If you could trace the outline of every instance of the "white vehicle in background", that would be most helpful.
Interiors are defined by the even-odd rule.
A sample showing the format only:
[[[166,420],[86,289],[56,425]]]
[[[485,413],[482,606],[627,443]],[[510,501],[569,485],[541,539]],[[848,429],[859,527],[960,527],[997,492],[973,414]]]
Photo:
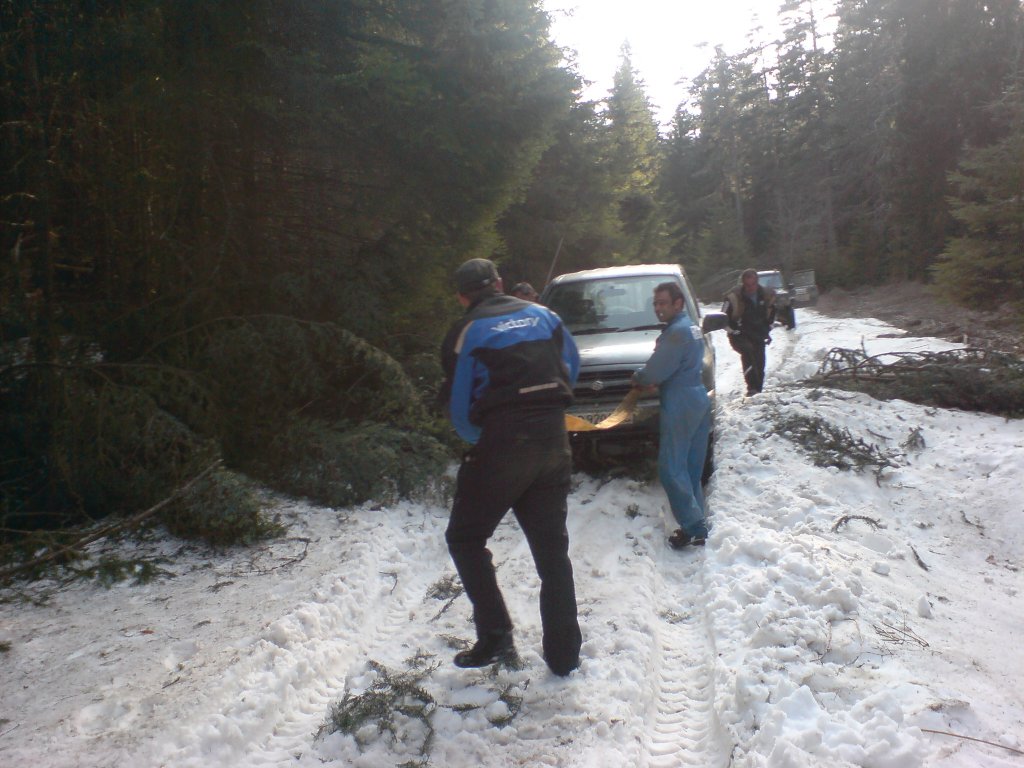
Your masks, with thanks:
[[[574,391],[575,401],[566,413],[596,425],[614,413],[632,388],[631,377],[651,357],[655,341],[665,325],[658,321],[653,309],[653,289],[660,283],[672,281],[682,288],[687,314],[705,333],[726,327],[727,318],[722,312],[709,312],[702,318],[695,296],[682,268],[677,264],[654,264],[595,269],[560,275],[547,285],[540,298],[541,302],[558,313],[579,347],[581,361],[580,374]],[[657,438],[659,402],[657,392],[643,396],[630,416],[621,423],[609,429],[570,431],[575,453],[588,459],[599,459],[645,449]],[[715,387],[715,354],[709,338],[704,340],[703,381],[714,403]],[[705,480],[713,468],[713,430],[705,470]]]

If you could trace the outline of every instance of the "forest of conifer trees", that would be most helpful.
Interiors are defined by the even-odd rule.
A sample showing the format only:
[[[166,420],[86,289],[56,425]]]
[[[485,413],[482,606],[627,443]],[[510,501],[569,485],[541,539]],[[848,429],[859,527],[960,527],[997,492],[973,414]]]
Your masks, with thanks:
[[[696,280],[745,265],[816,269],[822,286],[875,285],[894,278],[933,281],[956,301],[1021,304],[1024,299],[1024,17],[1021,0],[841,0],[831,9],[809,0],[786,0],[778,10],[785,34],[732,55],[718,47],[662,136],[627,46],[607,99],[584,101],[581,78],[550,38],[548,18],[535,0],[372,0],[53,2],[6,0],[0,4],[0,169],[0,527],[4,541],[17,543],[21,530],[57,528],[150,507],[204,471],[208,474],[160,513],[172,530],[216,541],[242,540],[270,532],[248,479],[338,505],[413,492],[438,474],[450,454],[451,435],[432,408],[438,341],[457,310],[448,276],[465,257],[490,256],[509,280],[544,282],[556,253],[558,270],[644,261],[680,261]],[[834,34],[823,35],[823,13],[834,13]]]

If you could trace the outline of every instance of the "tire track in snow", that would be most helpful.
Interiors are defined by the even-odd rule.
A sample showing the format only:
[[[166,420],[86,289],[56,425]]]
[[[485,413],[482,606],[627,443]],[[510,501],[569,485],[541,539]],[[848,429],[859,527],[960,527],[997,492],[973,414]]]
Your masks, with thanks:
[[[571,533],[579,559],[580,589],[593,613],[583,621],[600,633],[599,624],[611,624],[621,644],[604,635],[596,637],[595,650],[598,654],[637,653],[638,699],[625,714],[633,743],[628,764],[641,768],[663,768],[690,765],[706,768],[722,768],[729,763],[714,713],[714,654],[704,608],[702,569],[704,561],[703,550],[673,551],[664,541],[675,522],[667,519],[667,504],[659,483],[628,480],[599,481],[584,479],[569,501],[575,511],[575,526]],[[585,517],[600,514],[621,515],[628,550],[607,541],[607,525],[587,525]],[[635,505],[633,522],[625,515],[627,505]],[[600,655],[586,662],[603,665]],[[585,651],[588,645],[588,630],[584,627]],[[583,761],[579,765],[602,764]]]
[[[402,526],[388,522],[357,534],[349,550],[338,555],[338,571],[311,585],[305,598],[263,628],[235,663],[226,669],[215,689],[205,690],[197,708],[188,716],[189,726],[147,749],[147,761],[175,766],[238,765],[278,765],[310,750],[311,735],[324,721],[332,704],[341,700],[350,676],[372,658],[389,665],[406,656],[397,640],[409,631],[411,611],[422,609],[425,590],[441,573],[447,561],[439,556],[436,545],[422,545],[437,538],[435,530],[409,538]],[[276,700],[266,697],[267,690],[275,692]]]
[[[665,546],[660,558],[658,571],[662,578],[657,590],[659,617],[658,629],[657,688],[654,711],[650,713],[646,764],[652,768],[667,768],[683,765],[717,768],[728,764],[728,752],[723,748],[714,716],[713,651],[702,600],[702,569],[705,555],[699,551],[676,552]]]
[[[310,655],[321,653],[325,644],[341,646],[344,665],[338,667],[339,674],[334,680],[318,685],[317,696],[303,709],[306,716],[287,719],[274,730],[273,740],[281,742],[282,748],[266,750],[273,753],[288,749],[295,752],[308,748],[310,734],[320,727],[332,705],[342,700],[352,676],[363,673],[370,659],[390,668],[403,668],[402,661],[417,652],[408,634],[417,626],[409,617],[423,607],[426,589],[442,576],[446,562],[435,554],[401,563],[395,570],[386,570],[393,564],[382,562],[378,571],[366,574],[368,582],[376,575],[385,580],[394,579],[394,586],[380,595],[375,607],[368,612],[361,629],[353,636],[343,636],[312,643],[308,650]],[[366,591],[368,599],[371,589],[368,584]]]
[[[351,635],[329,638],[320,643],[313,643],[309,649],[311,655],[322,653],[322,646],[326,644],[341,646],[344,666],[338,665],[339,675],[329,683],[320,685],[312,705],[304,708],[305,715],[283,723],[275,729],[272,740],[281,744],[276,748],[268,743],[265,753],[278,754],[286,750],[294,754],[308,749],[310,736],[325,720],[332,705],[342,700],[352,677],[362,673],[370,659],[390,668],[403,668],[403,661],[417,651],[412,633],[419,623],[410,618],[418,611],[434,611],[433,606],[424,604],[427,589],[440,579],[449,563],[446,557],[441,557],[438,546],[420,546],[413,549],[415,554],[408,560],[399,556],[389,563],[389,553],[377,552],[377,569],[362,572],[367,583],[365,588],[355,587],[354,594],[364,593],[366,601],[371,601],[372,583],[375,576],[385,580],[394,579],[394,586],[381,591],[376,602],[371,602],[366,616]],[[396,531],[390,529],[379,544],[386,550],[388,541],[392,541]],[[437,535],[433,540],[443,542],[443,536]]]
[[[780,382],[780,373],[788,373],[789,369],[788,361],[798,340],[800,333],[801,326],[791,329],[787,329],[783,326],[777,326],[772,333],[772,343],[766,347],[766,362],[765,381],[766,387],[779,386]]]

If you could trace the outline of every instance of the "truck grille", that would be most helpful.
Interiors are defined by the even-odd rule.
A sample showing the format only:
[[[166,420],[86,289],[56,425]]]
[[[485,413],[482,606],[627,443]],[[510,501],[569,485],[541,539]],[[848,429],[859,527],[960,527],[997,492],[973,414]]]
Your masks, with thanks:
[[[632,387],[631,377],[633,371],[614,371],[612,372],[580,372],[574,392],[576,403],[581,404],[588,402],[611,401],[620,401],[629,391]]]

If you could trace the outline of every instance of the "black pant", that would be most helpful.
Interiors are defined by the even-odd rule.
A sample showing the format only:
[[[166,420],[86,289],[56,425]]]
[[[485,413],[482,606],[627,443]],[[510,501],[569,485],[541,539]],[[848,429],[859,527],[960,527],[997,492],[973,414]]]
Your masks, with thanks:
[[[740,354],[744,377],[748,392],[760,393],[763,389],[766,360],[765,350],[766,346],[763,339],[755,339],[741,333],[729,336],[731,346]]]
[[[551,669],[563,675],[578,665],[581,636],[578,620],[572,566],[568,555],[567,502],[571,471],[571,455],[561,413],[557,413],[557,428],[535,429],[514,427],[489,429],[485,426],[481,439],[466,455],[458,473],[456,494],[446,536],[449,551],[473,609],[478,639],[492,632],[511,631],[512,622],[497,583],[492,555],[485,545],[510,507],[527,539],[541,583],[540,598],[544,657]]]

